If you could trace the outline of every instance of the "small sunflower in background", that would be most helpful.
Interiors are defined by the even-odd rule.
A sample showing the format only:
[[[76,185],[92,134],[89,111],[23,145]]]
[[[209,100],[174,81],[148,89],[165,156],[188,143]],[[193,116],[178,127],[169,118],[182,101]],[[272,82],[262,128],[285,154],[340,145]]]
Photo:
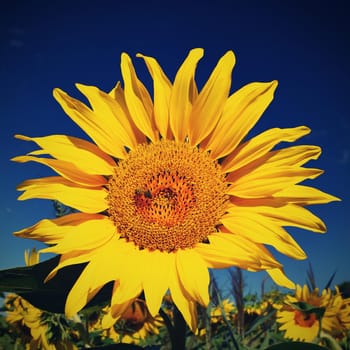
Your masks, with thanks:
[[[350,298],[344,298],[340,292],[338,287],[336,286],[334,291],[331,296],[329,302],[327,306],[327,315],[329,316],[322,321],[322,328],[337,339],[342,339],[347,333],[350,329]]]
[[[124,312],[119,319],[118,322],[108,329],[103,329],[103,336],[111,339],[118,343],[142,344],[148,336],[155,335],[159,335],[160,331],[160,328],[164,326],[163,320],[158,314],[154,317],[151,316],[144,301],[140,299],[137,299]]]
[[[343,299],[343,301],[338,313],[338,317],[342,326],[342,328],[347,330],[348,332],[350,329],[350,297]]]
[[[280,291],[276,290],[272,290],[269,292],[264,294],[261,300],[253,300],[253,302],[247,302],[244,306],[244,312],[247,319],[254,318],[258,316],[265,315],[274,310],[279,308],[283,302],[284,296]]]
[[[280,306],[276,306],[277,310],[276,316],[278,323],[283,324],[278,328],[285,332],[285,337],[290,339],[311,342],[323,331],[331,335],[336,330],[341,331],[343,328],[339,321],[339,313],[343,300],[338,292],[335,296],[329,289],[323,290],[321,294],[317,288],[310,291],[307,285],[301,286],[297,284],[294,296],[286,295],[285,300],[285,304]],[[307,306],[300,309],[299,305]]]
[[[125,52],[120,56],[123,85],[118,82],[110,92],[104,92],[96,87],[80,84],[75,85],[89,102],[88,106],[59,89],[54,89],[54,96],[68,116],[85,131],[91,140],[64,135],[33,137],[17,135],[18,139],[34,142],[40,148],[26,155],[15,157],[14,161],[22,163],[31,161],[47,165],[59,175],[23,181],[17,188],[23,192],[19,199],[41,198],[56,200],[79,211],[54,219],[45,219],[32,226],[16,232],[17,236],[39,240],[50,246],[40,251],[61,254],[60,262],[46,278],[51,280],[62,267],[82,263],[88,263],[67,297],[65,313],[70,318],[83,308],[107,282],[115,281],[109,311],[104,320],[105,327],[110,328],[143,292],[150,315],[156,316],[167,290],[193,332],[197,326],[196,304],[209,305],[209,268],[224,268],[235,266],[252,271],[266,270],[277,284],[294,289],[294,284],[285,276],[282,265],[272,256],[266,245],[294,259],[306,259],[306,254],[283,226],[294,226],[317,232],[325,232],[326,228],[321,220],[305,208],[306,205],[325,203],[338,199],[317,189],[299,184],[305,179],[314,179],[323,173],[320,169],[303,167],[309,160],[317,159],[321,152],[320,147],[305,145],[274,149],[280,142],[293,142],[311,132],[306,126],[270,129],[250,139],[245,138],[273,99],[277,81],[249,83],[230,95],[231,75],[236,59],[231,50],[220,59],[202,89],[195,82],[196,67],[205,52],[199,48],[190,51],[171,82],[154,57],[137,54],[145,62],[153,81],[152,96],[138,77],[130,57]]]
[[[221,322],[222,322],[224,317],[228,320],[230,320],[236,310],[236,308],[232,301],[228,299],[223,299],[217,306],[213,307],[210,311],[210,319],[211,323],[215,324]]]

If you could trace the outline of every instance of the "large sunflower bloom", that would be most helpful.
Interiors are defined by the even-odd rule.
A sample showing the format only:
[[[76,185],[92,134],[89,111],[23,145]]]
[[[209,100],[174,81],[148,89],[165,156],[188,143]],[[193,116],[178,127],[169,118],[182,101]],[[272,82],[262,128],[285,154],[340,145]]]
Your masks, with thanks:
[[[337,199],[314,188],[298,184],[306,179],[314,179],[323,172],[318,169],[302,167],[306,162],[319,156],[321,152],[319,147],[302,145],[283,149],[272,150],[279,142],[292,142],[309,133],[309,129],[304,126],[283,129],[275,128],[268,130],[247,141],[243,140],[272,100],[278,82],[250,83],[230,96],[231,74],[235,61],[234,53],[229,51],[221,58],[203,87],[199,92],[194,78],[197,64],[203,55],[203,49],[193,49],[180,67],[172,83],[154,58],[138,54],[144,60],[153,80],[153,99],[137,76],[130,57],[124,52],[121,57],[121,69],[124,85],[117,84],[108,94],[93,86],[75,85],[89,101],[89,107],[59,89],[54,89],[54,96],[69,117],[83,129],[93,142],[70,136],[58,135],[39,137],[15,136],[20,139],[35,142],[41,149],[13,159],[18,162],[34,161],[51,167],[59,176],[26,180],[17,189],[24,192],[18,199],[41,198],[56,200],[79,211],[53,220],[45,220],[15,233],[18,236],[40,240],[51,246],[40,251],[61,254],[60,262],[47,278],[52,278],[59,269],[71,264],[88,263],[68,295],[65,309],[67,316],[72,316],[86,305],[107,282],[115,281],[111,303],[110,313],[106,316],[105,327],[110,326],[143,291],[150,314],[157,315],[164,293],[169,290],[176,305],[192,329],[196,328],[196,303],[208,305],[209,268],[222,268],[237,266],[251,271],[266,270],[278,284],[293,288],[294,284],[284,275],[281,264],[275,259],[264,245],[270,245],[287,256],[303,260],[307,255],[282,226],[295,226],[317,232],[325,232],[324,222],[303,207],[308,204],[325,203]],[[49,154],[52,158],[40,157]]]

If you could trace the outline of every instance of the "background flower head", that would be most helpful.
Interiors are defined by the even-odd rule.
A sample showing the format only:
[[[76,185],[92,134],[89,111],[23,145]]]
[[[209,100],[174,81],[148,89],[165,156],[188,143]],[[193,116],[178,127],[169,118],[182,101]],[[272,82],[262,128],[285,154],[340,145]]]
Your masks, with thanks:
[[[277,322],[282,324],[279,329],[285,331],[285,337],[295,340],[301,340],[311,342],[318,336],[320,331],[322,330],[330,334],[339,335],[346,330],[346,324],[345,320],[341,321],[342,310],[346,310],[348,301],[344,301],[338,291],[334,294],[329,289],[323,290],[321,294],[317,288],[310,291],[307,285],[301,286],[297,285],[294,297],[288,294],[285,298],[285,305],[276,306],[277,310]],[[304,310],[300,309],[297,305],[299,302],[308,306]]]

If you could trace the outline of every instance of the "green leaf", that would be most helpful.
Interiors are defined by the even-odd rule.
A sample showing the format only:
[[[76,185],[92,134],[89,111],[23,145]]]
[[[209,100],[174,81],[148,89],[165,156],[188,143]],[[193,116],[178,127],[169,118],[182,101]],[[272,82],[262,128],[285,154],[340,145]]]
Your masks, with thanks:
[[[46,277],[58,264],[60,256],[54,258],[32,266],[14,268],[0,271],[0,292],[12,292],[18,294],[24,298],[37,308],[51,312],[58,313],[64,313],[64,307],[68,293],[83,270],[86,264],[79,264],[65,267],[58,271],[56,275],[52,279],[45,283],[43,282]],[[95,297],[87,306],[88,307],[105,302],[110,299],[112,288],[112,282],[105,285]]]
[[[334,272],[330,277],[324,288],[325,289],[331,288],[330,287],[333,281],[336,274],[336,271],[334,271]]]
[[[245,336],[249,335],[251,333],[257,329],[267,321],[276,315],[276,310],[272,309],[267,315],[261,316],[260,316],[254,321],[253,322],[247,331],[245,331]]]
[[[286,342],[284,343],[276,344],[269,347],[264,350],[327,350],[327,348],[311,343],[299,342]]]
[[[335,338],[334,338],[329,334],[323,331],[320,332],[320,337],[323,341],[329,350],[342,350],[342,348]]]
[[[308,304],[305,302],[296,302],[290,304],[293,305],[294,308],[302,312],[307,315],[311,314],[315,314],[317,319],[320,320],[323,316],[325,312],[325,307],[315,307],[312,305]]]

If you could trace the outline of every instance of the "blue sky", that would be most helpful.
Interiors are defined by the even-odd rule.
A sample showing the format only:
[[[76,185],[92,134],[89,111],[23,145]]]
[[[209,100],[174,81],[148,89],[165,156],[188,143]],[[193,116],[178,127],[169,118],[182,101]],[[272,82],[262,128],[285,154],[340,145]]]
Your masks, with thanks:
[[[0,269],[23,265],[23,249],[39,246],[36,242],[13,237],[12,232],[34,223],[42,218],[55,215],[50,201],[42,200],[17,201],[16,185],[25,179],[46,176],[51,173],[43,166],[32,164],[18,164],[10,162],[10,158],[34,150],[34,145],[14,139],[13,135],[18,133],[30,136],[40,136],[63,133],[81,137],[86,137],[63,112],[52,96],[52,88],[59,87],[76,97],[80,96],[73,86],[77,82],[98,86],[104,90],[110,90],[121,76],[119,68],[120,54],[125,51],[132,56],[139,52],[156,57],[171,80],[190,48],[203,46],[206,55],[200,62],[196,76],[199,84],[206,80],[216,62],[230,48],[235,52],[237,61],[233,74],[232,91],[251,81],[270,81],[277,78],[279,84],[274,101],[251,134],[273,127],[292,127],[307,124],[313,131],[302,143],[320,145],[324,151],[321,158],[309,166],[324,168],[325,174],[312,182],[313,186],[342,198],[343,201],[310,208],[327,223],[328,233],[323,235],[295,229],[290,231],[307,253],[321,288],[336,269],[335,283],[350,280],[349,265],[350,236],[347,221],[350,212],[348,179],[350,159],[350,122],[348,100],[350,25],[348,19],[349,13],[345,1],[263,1],[253,0],[248,2],[223,0],[190,2],[182,1],[109,1],[105,0],[73,1],[63,0],[58,2],[14,0],[1,5],[0,18],[0,100],[0,137],[2,145],[0,155],[0,181]],[[304,283],[308,262],[280,257],[289,276],[298,283]],[[255,290],[265,275],[248,273],[246,290]],[[141,61],[134,58],[139,76],[150,85],[149,77]]]

